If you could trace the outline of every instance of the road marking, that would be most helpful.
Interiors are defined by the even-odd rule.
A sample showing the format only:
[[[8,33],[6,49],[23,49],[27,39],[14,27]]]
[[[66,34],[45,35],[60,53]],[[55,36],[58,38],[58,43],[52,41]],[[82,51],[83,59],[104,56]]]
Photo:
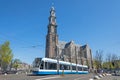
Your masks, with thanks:
[[[38,79],[34,79],[37,80],[43,80],[56,78],[62,78],[59,76],[55,76],[57,77],[49,77]]]

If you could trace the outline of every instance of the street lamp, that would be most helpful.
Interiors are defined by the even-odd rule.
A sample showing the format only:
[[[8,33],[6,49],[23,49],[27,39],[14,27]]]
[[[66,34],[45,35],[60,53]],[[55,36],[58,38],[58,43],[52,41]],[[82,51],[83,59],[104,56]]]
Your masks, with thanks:
[[[57,72],[59,75],[59,46],[57,44]]]

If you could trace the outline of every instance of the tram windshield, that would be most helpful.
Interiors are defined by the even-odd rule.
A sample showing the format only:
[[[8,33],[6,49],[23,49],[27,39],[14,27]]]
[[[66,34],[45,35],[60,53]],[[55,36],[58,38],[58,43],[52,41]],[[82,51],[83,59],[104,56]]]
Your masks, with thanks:
[[[33,62],[33,67],[39,67],[41,63],[42,58],[35,58],[35,60]]]

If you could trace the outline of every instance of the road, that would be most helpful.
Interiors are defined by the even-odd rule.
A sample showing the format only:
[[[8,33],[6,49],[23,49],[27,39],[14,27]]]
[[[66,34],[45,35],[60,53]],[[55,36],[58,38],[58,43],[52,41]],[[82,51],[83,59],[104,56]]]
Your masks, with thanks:
[[[92,74],[86,74],[88,75],[84,74],[76,74],[62,75],[53,75],[39,76],[34,76],[23,74],[10,74],[8,75],[0,75],[0,80],[89,80],[89,79],[94,77],[94,75]],[[108,75],[110,76],[106,76],[100,79],[101,80],[120,80],[120,76],[112,76]]]

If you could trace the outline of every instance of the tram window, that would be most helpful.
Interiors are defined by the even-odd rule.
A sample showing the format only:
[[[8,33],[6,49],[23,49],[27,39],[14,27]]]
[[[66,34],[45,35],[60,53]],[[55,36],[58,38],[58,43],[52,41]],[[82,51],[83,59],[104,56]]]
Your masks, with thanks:
[[[35,58],[35,60],[33,62],[33,67],[39,67],[41,62],[41,58]]]
[[[83,71],[85,71],[85,68],[83,66]]]
[[[81,71],[82,71],[82,67],[78,67],[78,70]]]
[[[44,62],[42,60],[40,67],[40,69],[43,69],[43,66]]]
[[[89,71],[87,70],[89,69],[84,67],[83,70],[85,71]]]
[[[49,63],[47,62],[45,62],[45,69],[49,69]]]
[[[70,65],[67,65],[67,70],[70,70]]]
[[[69,70],[70,68],[70,66],[68,65],[63,65],[65,66],[65,70]]]
[[[61,71],[64,67],[64,70],[70,70],[70,66],[68,65],[60,64],[60,69]]]
[[[60,64],[60,70],[62,70],[62,64]]]
[[[60,70],[61,70],[65,69],[63,64],[60,64]]]
[[[76,66],[72,66],[72,70],[76,70]]]
[[[64,70],[67,70],[67,65],[64,65]]]
[[[56,70],[57,68],[57,64],[55,63],[49,63],[48,66],[49,64],[49,69]]]
[[[47,69],[47,62],[45,62],[45,69]]]

